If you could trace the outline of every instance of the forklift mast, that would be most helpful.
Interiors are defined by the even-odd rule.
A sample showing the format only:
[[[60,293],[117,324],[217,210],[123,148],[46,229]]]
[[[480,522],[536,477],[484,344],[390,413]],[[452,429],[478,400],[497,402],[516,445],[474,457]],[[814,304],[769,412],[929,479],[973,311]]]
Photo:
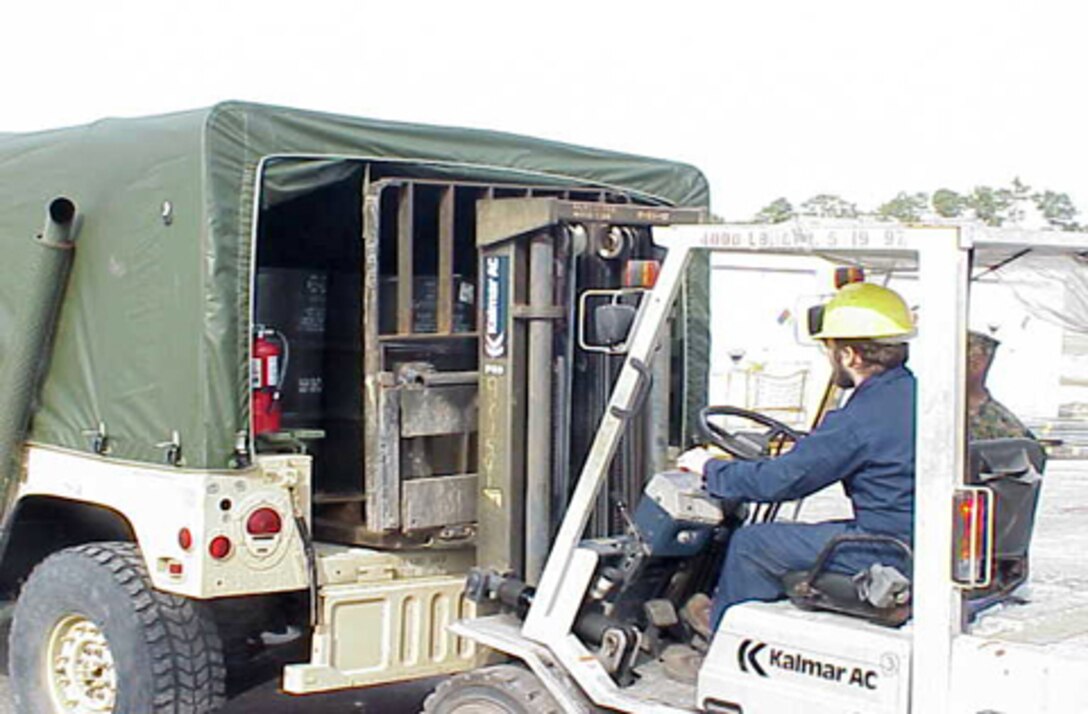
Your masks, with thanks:
[[[520,572],[531,585],[539,580],[558,522],[571,500],[572,476],[586,459],[624,359],[627,331],[643,297],[652,288],[663,253],[651,241],[650,226],[691,223],[705,219],[704,211],[561,200],[556,198],[507,198],[480,201],[477,206],[477,240],[482,311],[480,342],[478,565],[500,572]],[[659,387],[646,392],[649,406],[631,421],[590,519],[590,533],[604,536],[621,526],[621,510],[638,499],[647,478],[665,463],[669,424],[669,352],[666,344],[646,365],[647,377]]]

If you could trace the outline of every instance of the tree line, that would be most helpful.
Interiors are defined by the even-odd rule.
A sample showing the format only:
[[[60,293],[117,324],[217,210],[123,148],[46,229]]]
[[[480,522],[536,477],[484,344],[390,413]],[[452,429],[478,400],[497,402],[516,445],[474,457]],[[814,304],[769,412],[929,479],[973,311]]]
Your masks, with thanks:
[[[800,216],[827,218],[874,218],[912,223],[953,219],[976,220],[990,226],[1015,226],[1029,228],[1051,228],[1061,230],[1088,230],[1088,226],[1077,223],[1078,210],[1068,194],[1047,189],[1035,190],[1016,177],[1008,187],[976,186],[970,192],[962,193],[942,187],[932,193],[903,191],[871,210],[859,209],[857,205],[837,195],[824,193],[818,194],[795,206],[785,197],[778,198],[760,210],[752,219],[758,223],[778,223]]]

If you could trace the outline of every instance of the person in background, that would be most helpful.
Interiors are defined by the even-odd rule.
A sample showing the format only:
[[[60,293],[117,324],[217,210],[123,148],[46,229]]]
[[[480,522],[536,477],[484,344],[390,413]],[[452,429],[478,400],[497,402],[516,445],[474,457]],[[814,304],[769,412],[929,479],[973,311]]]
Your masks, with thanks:
[[[967,398],[968,436],[970,441],[1004,438],[1035,438],[1031,431],[1006,407],[992,397],[986,385],[987,376],[1000,342],[994,338],[981,332],[969,331],[967,349]]]

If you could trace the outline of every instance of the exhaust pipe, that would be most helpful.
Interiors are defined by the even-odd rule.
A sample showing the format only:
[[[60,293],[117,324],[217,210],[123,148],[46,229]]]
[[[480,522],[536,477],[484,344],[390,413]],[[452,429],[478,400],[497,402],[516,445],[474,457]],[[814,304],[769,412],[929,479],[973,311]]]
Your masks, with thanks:
[[[66,288],[74,254],[74,242],[79,223],[76,205],[69,198],[57,197],[48,204],[43,231],[33,240],[40,249],[34,251],[26,273],[27,287],[9,344],[5,346],[0,372],[0,498],[5,522],[10,515],[10,506],[23,461],[23,447],[29,430],[36,399],[49,362],[58,313]]]

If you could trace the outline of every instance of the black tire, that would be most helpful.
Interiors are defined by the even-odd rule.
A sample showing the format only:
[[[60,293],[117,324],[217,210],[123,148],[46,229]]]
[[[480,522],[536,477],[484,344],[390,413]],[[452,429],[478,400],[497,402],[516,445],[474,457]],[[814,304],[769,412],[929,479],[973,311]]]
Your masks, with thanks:
[[[536,676],[524,667],[506,664],[493,666],[451,677],[440,684],[424,703],[423,714],[563,714],[562,709]]]
[[[109,542],[78,545],[52,554],[34,569],[24,586],[16,604],[9,641],[9,672],[15,711],[42,714],[95,710],[59,704],[51,692],[62,687],[69,674],[47,673],[47,661],[56,661],[57,647],[78,653],[64,661],[78,660],[82,666],[90,665],[94,682],[112,680],[114,686],[94,687],[79,684],[74,689],[113,698],[115,714],[203,714],[221,707],[225,701],[225,671],[219,634],[204,604],[153,589],[136,544]],[[102,640],[113,667],[102,664]]]

